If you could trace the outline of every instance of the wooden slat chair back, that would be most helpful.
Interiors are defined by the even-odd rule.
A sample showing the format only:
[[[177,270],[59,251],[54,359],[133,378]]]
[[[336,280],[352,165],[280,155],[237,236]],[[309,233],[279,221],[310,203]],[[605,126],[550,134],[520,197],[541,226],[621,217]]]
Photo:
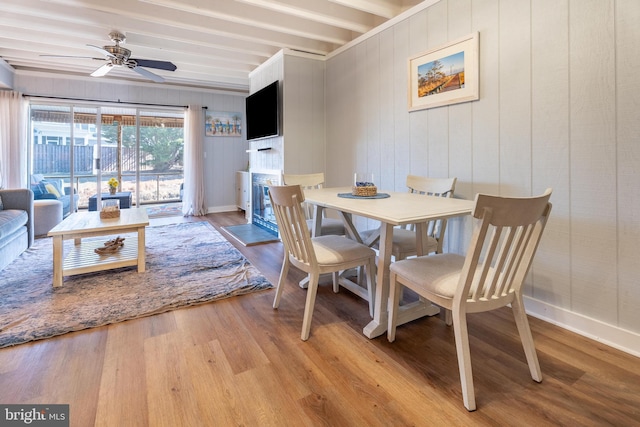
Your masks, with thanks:
[[[280,234],[285,250],[285,254],[274,300],[273,307],[278,308],[288,271],[291,264],[309,275],[306,301],[301,335],[302,341],[309,338],[310,328],[320,275],[326,273],[332,273],[334,290],[338,290],[338,283],[350,289],[362,289],[359,295],[369,302],[369,313],[373,313],[375,289],[375,251],[368,247],[343,236],[331,235],[311,237],[301,205],[305,201],[302,189],[298,184],[288,186],[270,186],[269,190],[271,203],[275,214]],[[363,266],[366,277],[366,288],[361,288],[355,283],[340,276],[339,272]]]
[[[424,195],[453,198],[457,178],[431,178],[413,175],[407,175],[406,184],[409,192]],[[438,219],[428,222],[427,227],[428,249],[427,253],[442,253],[443,247],[443,239],[446,229],[447,219]],[[411,245],[412,241],[401,231],[396,239],[398,247],[396,260],[404,259],[417,253],[415,249],[415,244]],[[415,230],[415,225],[412,224],[404,229]]]
[[[424,195],[444,197],[453,197],[457,178],[431,178],[413,175],[407,175],[406,184],[409,192]],[[416,244],[415,225],[411,225],[399,227],[394,230],[392,252],[395,262],[418,254]],[[425,249],[425,254],[432,253],[442,253],[445,232],[447,223],[447,219],[437,219],[428,222],[425,226],[427,231]],[[367,242],[372,247],[379,249],[379,237],[375,239],[372,238],[373,233],[378,233],[378,230],[367,230],[359,233],[363,241]]]
[[[512,309],[532,378],[539,383],[543,379],[522,299],[522,286],[529,270],[551,210],[550,189],[540,196],[527,198],[506,198],[481,194],[476,197],[473,217],[476,221],[471,241],[466,256],[455,254],[439,254],[404,260],[391,265],[390,279],[391,285],[388,335],[389,341],[395,340],[397,315],[401,289],[406,286],[421,296],[451,311],[462,389],[464,405],[469,410],[475,410],[476,406],[472,375],[466,314],[492,310],[511,304]]]
[[[324,187],[325,179],[324,173],[314,173],[310,174],[283,174],[283,183],[286,185],[298,185],[305,189],[319,189]],[[340,219],[327,217],[323,210],[323,216],[321,224],[321,235],[327,235],[331,234],[338,235],[345,235],[345,230],[343,222]],[[309,227],[311,230],[314,212],[313,214],[314,206],[304,202],[302,207]]]

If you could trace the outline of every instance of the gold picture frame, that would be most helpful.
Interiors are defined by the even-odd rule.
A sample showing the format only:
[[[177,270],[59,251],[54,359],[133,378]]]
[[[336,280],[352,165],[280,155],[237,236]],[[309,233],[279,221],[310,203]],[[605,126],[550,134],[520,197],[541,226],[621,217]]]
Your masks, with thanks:
[[[475,32],[466,36],[409,58],[408,103],[408,111],[413,111],[472,101],[479,99],[479,33]]]

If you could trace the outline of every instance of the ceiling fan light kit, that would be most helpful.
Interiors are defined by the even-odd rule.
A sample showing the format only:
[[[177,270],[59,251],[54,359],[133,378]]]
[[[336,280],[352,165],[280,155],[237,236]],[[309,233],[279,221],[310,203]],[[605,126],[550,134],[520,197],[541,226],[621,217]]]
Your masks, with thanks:
[[[115,30],[109,33],[109,37],[115,45],[108,45],[103,47],[87,44],[87,46],[103,54],[105,58],[101,58],[70,56],[44,55],[42,56],[51,56],[75,58],[83,58],[101,60],[106,60],[106,63],[91,73],[91,76],[96,77],[104,76],[108,73],[115,67],[125,67],[135,72],[143,77],[156,82],[165,82],[163,77],[148,70],[146,68],[158,69],[168,71],[175,71],[177,68],[174,64],[168,61],[150,60],[145,59],[131,58],[131,51],[119,45],[125,42],[126,38],[123,33]]]

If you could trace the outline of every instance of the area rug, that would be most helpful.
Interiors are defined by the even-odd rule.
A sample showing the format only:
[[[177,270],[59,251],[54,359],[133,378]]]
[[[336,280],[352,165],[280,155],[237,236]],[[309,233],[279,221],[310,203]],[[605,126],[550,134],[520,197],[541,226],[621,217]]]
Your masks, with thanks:
[[[59,335],[74,331],[91,328],[164,312],[183,307],[271,288],[271,283],[235,248],[207,222],[192,222],[146,228],[146,272],[138,274],[136,266],[107,271],[66,277],[62,287],[52,289],[52,242],[50,238],[36,240],[33,246],[0,272],[0,348]],[[64,245],[74,245],[72,239]],[[107,240],[107,236],[93,238]]]

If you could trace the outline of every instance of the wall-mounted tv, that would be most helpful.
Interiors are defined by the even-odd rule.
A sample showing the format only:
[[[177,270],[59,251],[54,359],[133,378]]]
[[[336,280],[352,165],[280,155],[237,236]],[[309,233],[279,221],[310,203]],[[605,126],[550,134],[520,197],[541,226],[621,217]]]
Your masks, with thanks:
[[[246,98],[246,122],[247,140],[251,140],[275,136],[279,136],[279,89],[278,80],[254,93],[250,95]]]

